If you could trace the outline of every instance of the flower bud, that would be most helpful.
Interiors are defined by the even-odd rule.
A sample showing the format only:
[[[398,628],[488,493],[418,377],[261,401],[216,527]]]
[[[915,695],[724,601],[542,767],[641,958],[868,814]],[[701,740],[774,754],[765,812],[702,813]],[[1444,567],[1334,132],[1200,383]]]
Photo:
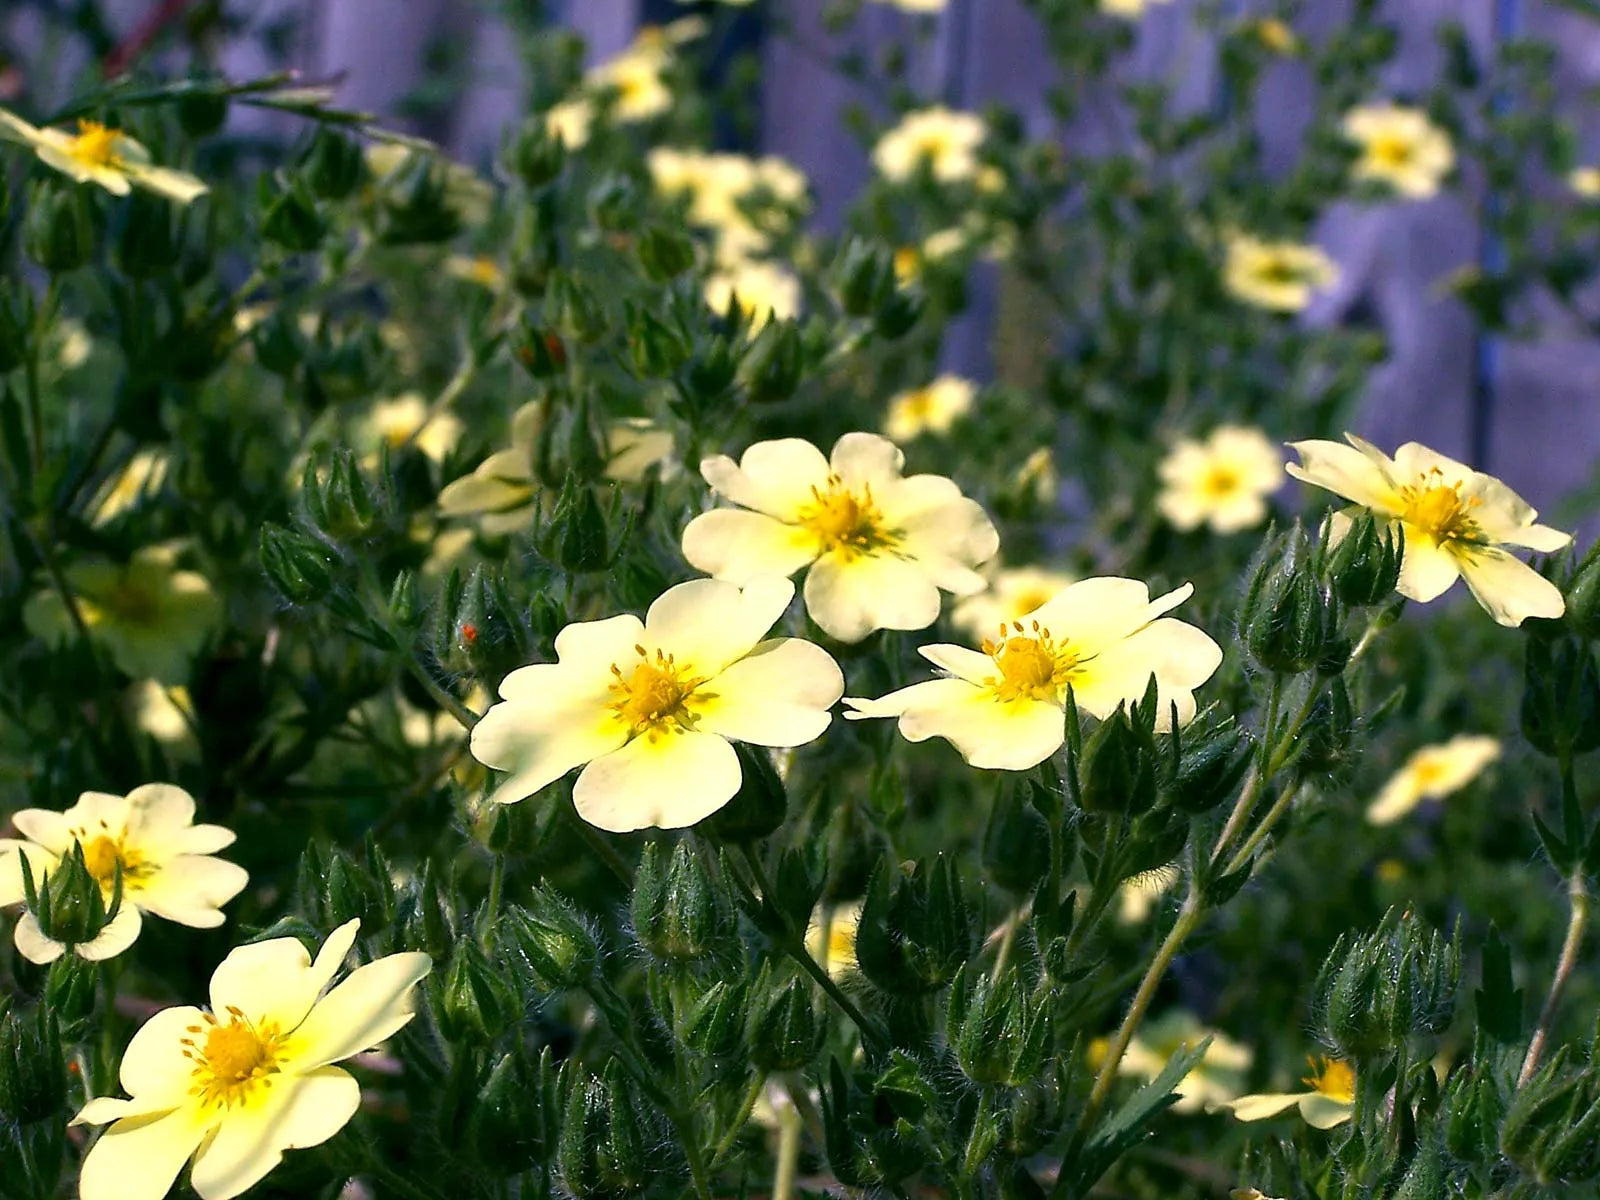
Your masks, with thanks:
[[[43,1006],[26,1015],[11,1006],[0,1005],[0,1121],[25,1125],[47,1120],[58,1115],[66,1103],[67,1081],[61,1046],[61,1035],[56,1018]]]
[[[647,277],[659,283],[666,283],[687,271],[694,265],[695,255],[693,242],[682,229],[660,224],[652,224],[644,229],[638,238],[636,253]]]
[[[1003,780],[986,825],[983,843],[983,862],[986,875],[1002,888],[1018,897],[1031,894],[1048,871],[1050,856],[1049,825],[1029,801],[1027,781]]]
[[[514,357],[534,379],[548,378],[565,372],[568,360],[565,347],[560,337],[555,331],[525,324],[520,337],[513,346]]]
[[[658,841],[645,846],[637,871],[631,909],[635,933],[641,945],[656,958],[666,961],[692,961],[706,957],[732,941],[734,934],[733,906],[690,841],[681,838],[667,855]]]
[[[505,164],[508,170],[529,189],[539,189],[558,178],[565,164],[565,148],[560,138],[550,134],[543,114],[525,119],[505,153]]]
[[[118,229],[113,251],[114,260],[121,271],[132,278],[149,278],[171,269],[179,261],[181,245],[182,210],[161,196],[137,188],[126,199],[118,216]]]
[[[548,1046],[542,1050],[536,1067],[529,1064],[520,1049],[501,1058],[493,1067],[472,1108],[467,1133],[476,1160],[502,1176],[518,1175],[551,1162],[559,1129],[560,1104],[551,1052]]]
[[[742,353],[743,340],[724,335],[700,339],[679,374],[678,389],[687,416],[714,413],[727,397],[736,379]]]
[[[425,860],[419,878],[412,881],[405,923],[404,944],[426,951],[435,962],[447,961],[459,935],[454,913],[442,896],[436,868],[430,860]]]
[[[1580,1069],[1570,1062],[1571,1046],[1561,1046],[1544,1066],[1514,1092],[1500,1131],[1500,1150],[1540,1186],[1581,1184],[1600,1175],[1600,1069],[1593,1065]]]
[[[1445,1127],[1446,1147],[1454,1157],[1468,1161],[1492,1161],[1498,1153],[1497,1137],[1504,1117],[1504,1102],[1493,1080],[1482,1075],[1474,1068],[1455,1072],[1445,1097],[1446,1122]]]
[[[1558,758],[1574,756],[1600,747],[1600,671],[1596,667],[1593,648],[1584,641],[1571,637],[1550,638],[1528,637],[1525,647],[1525,672],[1521,716],[1522,731],[1528,742],[1544,754]]]
[[[619,1063],[614,1060],[606,1067],[603,1077],[582,1079],[571,1087],[556,1155],[562,1186],[576,1200],[620,1200],[641,1195],[654,1172],[652,1158],[657,1153],[655,1131],[646,1128],[641,1108]]]
[[[375,390],[386,368],[389,352],[382,342],[374,323],[367,323],[341,333],[325,323],[319,331],[307,360],[308,369],[313,373],[317,387],[334,401],[359,399],[368,396]]]
[[[874,317],[874,328],[879,335],[889,340],[899,339],[909,332],[920,319],[927,307],[927,298],[919,287],[893,291],[879,307]]]
[[[669,323],[644,307],[628,303],[625,310],[629,362],[637,376],[649,379],[667,378],[679,370],[687,360],[691,351],[690,341],[675,323]]]
[[[805,352],[799,329],[795,322],[787,320],[770,320],[750,344],[740,364],[738,372],[750,401],[757,404],[781,402],[793,395],[801,380],[805,363]]]
[[[892,253],[885,247],[858,239],[851,239],[845,246],[833,269],[833,280],[842,310],[851,317],[875,316],[895,295],[895,280]]]
[[[1255,748],[1247,731],[1229,722],[1197,736],[1193,726],[1181,734],[1181,751],[1176,767],[1162,783],[1163,799],[1180,811],[1197,815],[1212,810],[1233,796],[1249,766]]]
[[[951,986],[946,1018],[947,1033],[963,1073],[977,1084],[1020,1088],[1036,1077],[1043,1063],[1048,1037],[1045,1007],[1031,1002],[1014,971],[1005,974],[997,984],[986,971],[976,971],[969,981],[964,965]]]
[[[733,745],[741,770],[741,785],[734,798],[698,826],[697,830],[720,844],[743,844],[756,841],[773,833],[783,822],[787,813],[787,797],[783,782],[773,764],[772,751],[766,748],[736,741]]]
[[[59,860],[53,873],[47,872],[36,882],[26,855],[18,855],[18,862],[22,870],[26,906],[45,936],[70,948],[93,940],[105,927],[116,913],[122,901],[122,883],[120,859],[115,867],[116,873],[109,902],[105,899],[100,882],[87,869],[83,845],[75,841],[71,852]]]
[[[314,195],[325,200],[340,200],[353,193],[366,177],[365,160],[360,146],[354,139],[325,125],[319,127],[299,161],[302,176]]]
[[[353,453],[347,450],[336,452],[325,474],[319,472],[315,462],[308,462],[302,481],[302,490],[308,515],[313,525],[331,540],[340,543],[359,541],[378,530],[381,518],[376,491],[368,482]]]
[[[229,108],[229,97],[222,89],[227,85],[220,78],[191,80],[195,89],[181,94],[175,107],[179,125],[187,137],[197,140],[217,133],[225,124]]]
[[[520,954],[541,987],[550,991],[581,986],[590,978],[598,960],[598,948],[593,936],[570,905],[550,891],[541,888],[532,891],[527,908],[512,906],[499,918],[501,937]]]
[[[1120,707],[1102,722],[1084,745],[1080,803],[1089,812],[1136,815],[1149,810],[1156,801],[1158,757],[1152,736],[1142,720],[1130,719],[1125,707]]]
[[[1298,754],[1293,761],[1297,776],[1302,780],[1321,775],[1337,781],[1346,778],[1355,765],[1354,737],[1356,722],[1347,687],[1341,677],[1335,677],[1312,707],[1297,739]]]
[[[876,1189],[894,1185],[927,1164],[927,1153],[913,1121],[902,1112],[910,1098],[889,1075],[904,1076],[908,1068],[904,1054],[896,1051],[894,1065],[877,1081],[847,1075],[836,1058],[830,1066],[829,1086],[822,1089],[824,1143],[828,1162],[835,1178],[848,1188]]]
[[[1360,1064],[1419,1035],[1436,1035],[1444,1030],[1453,1016],[1460,969],[1459,947],[1409,914],[1397,916],[1392,910],[1373,934],[1348,940],[1342,936],[1323,965],[1315,988],[1322,1039],[1343,1058]]]
[[[1349,608],[1362,608],[1382,603],[1394,594],[1404,553],[1404,532],[1398,522],[1380,522],[1372,513],[1363,511],[1352,523],[1342,539],[1329,553],[1325,571],[1339,600]]]
[[[441,997],[434,1011],[441,1034],[451,1042],[487,1044],[503,1033],[517,1013],[518,997],[506,981],[495,972],[473,939],[464,937],[457,945],[448,971],[441,985]]]
[[[315,541],[287,528],[270,522],[263,525],[260,537],[259,554],[262,569],[278,593],[291,604],[305,605],[326,597],[332,585],[333,573],[336,562],[334,555]]]
[[[758,1003],[752,1014],[748,1043],[752,1063],[760,1070],[769,1072],[798,1070],[808,1065],[820,1049],[824,1031],[814,1011],[809,983],[796,979]],[[756,984],[758,994],[765,989],[765,980]]]
[[[22,243],[27,256],[50,273],[60,274],[72,271],[88,262],[94,251],[96,226],[85,188],[45,179],[32,185],[23,217]]]
[[[360,919],[363,932],[370,935],[388,926],[393,915],[392,886],[387,878],[377,878],[338,846],[326,851],[313,841],[308,843],[300,858],[296,887],[298,906],[314,926],[324,929],[337,927],[353,919]]]
[[[291,316],[280,309],[275,309],[262,319],[250,333],[256,360],[265,370],[286,378],[293,375],[306,355],[307,346]]]
[[[750,1011],[748,982],[740,979],[735,981],[719,980],[690,1004],[679,1021],[680,1037],[686,1047],[713,1062],[727,1062],[743,1056],[745,1051],[745,1028]]]
[[[586,344],[596,342],[609,331],[609,322],[604,304],[592,289],[573,272],[565,270],[551,271],[545,294],[544,313],[549,323],[564,337]]]
[[[267,177],[263,176],[259,189],[263,211],[261,234],[264,239],[290,253],[311,253],[320,246],[329,229],[328,219],[319,211],[316,200],[305,183],[297,178],[276,195]]]
[[[1575,636],[1592,641],[1600,639],[1600,541],[1596,541],[1578,565],[1565,595],[1565,623]]]
[[[461,228],[461,219],[449,203],[446,167],[430,154],[413,151],[381,181],[379,189],[380,223],[380,240],[389,245],[407,245],[443,242],[454,236]]]
[[[1320,583],[1312,567],[1312,546],[1299,526],[1268,544],[1253,570],[1239,624],[1243,638],[1255,660],[1269,672],[1284,674],[1300,673],[1318,664],[1341,624],[1339,606],[1331,591]]]
[[[598,228],[612,234],[626,234],[636,226],[641,197],[637,188],[625,175],[613,174],[601,179],[591,190],[588,197],[589,217]]]
[[[946,986],[975,950],[976,934],[973,912],[964,895],[958,871],[950,860],[941,855],[930,865],[918,864],[895,879],[891,893],[889,874],[883,867],[874,873],[865,898],[856,937],[856,955],[859,968],[873,984],[892,994],[908,996],[925,995]]]
[[[45,977],[42,1000],[43,1006],[59,1023],[65,1037],[80,1037],[96,1007],[98,978],[97,965],[74,955],[65,955],[50,965]]]

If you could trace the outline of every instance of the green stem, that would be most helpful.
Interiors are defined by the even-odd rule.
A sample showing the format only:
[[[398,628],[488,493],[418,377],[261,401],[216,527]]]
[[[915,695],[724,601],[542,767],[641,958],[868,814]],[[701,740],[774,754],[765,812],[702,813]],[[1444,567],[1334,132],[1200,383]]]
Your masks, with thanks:
[[[32,333],[24,362],[24,378],[28,417],[31,428],[31,463],[35,476],[42,470],[45,446],[45,430],[42,408],[42,397],[39,382],[39,360],[46,329],[59,301],[59,279],[52,274],[43,301],[35,314]]]
[[[1261,822],[1230,860],[1224,870],[1224,874],[1232,874],[1244,866],[1277,822],[1288,809],[1300,791],[1300,785],[1296,784],[1286,788],[1263,818]]]
[[[480,938],[487,937],[488,931],[493,925],[500,906],[505,866],[505,854],[496,852],[493,857],[487,903],[484,910],[480,932]]]
[[[766,1074],[758,1071],[744,1097],[738,1115],[714,1151],[711,1162],[711,1169],[715,1169],[730,1151],[738,1135],[749,1121],[750,1115],[766,1081]]]
[[[771,1200],[793,1200],[801,1141],[802,1122],[798,1111],[788,1106],[778,1111],[779,1137]]]
[[[1212,864],[1218,862],[1231,843],[1239,834],[1253,809],[1260,789],[1262,774],[1258,768],[1253,769],[1241,792],[1212,852],[1210,860]]]
[[[1590,900],[1584,869],[1581,865],[1574,869],[1568,881],[1570,916],[1563,946],[1549,992],[1540,1013],[1537,1025],[1518,1077],[1518,1087],[1526,1084],[1536,1071],[1552,1029],[1563,993],[1577,963],[1588,921]]]
[[[435,702],[452,715],[469,732],[478,723],[479,717],[442,687],[428,672],[415,654],[408,654],[407,668],[411,674]]]

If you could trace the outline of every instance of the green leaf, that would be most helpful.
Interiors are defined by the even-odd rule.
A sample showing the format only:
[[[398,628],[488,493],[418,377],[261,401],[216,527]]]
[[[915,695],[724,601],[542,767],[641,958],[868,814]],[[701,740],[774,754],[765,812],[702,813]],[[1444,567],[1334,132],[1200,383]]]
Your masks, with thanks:
[[[1509,950],[1492,925],[1482,953],[1482,984],[1475,992],[1478,1029],[1486,1037],[1504,1044],[1518,1043],[1522,1035],[1523,992],[1515,987]]]

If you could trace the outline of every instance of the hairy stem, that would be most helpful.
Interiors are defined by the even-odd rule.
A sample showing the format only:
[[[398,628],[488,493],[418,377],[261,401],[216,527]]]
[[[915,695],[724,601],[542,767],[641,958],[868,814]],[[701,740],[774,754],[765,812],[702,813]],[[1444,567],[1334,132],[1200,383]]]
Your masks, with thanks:
[[[1586,878],[1582,866],[1574,870],[1568,881],[1570,917],[1562,949],[1553,978],[1518,1078],[1518,1087],[1527,1083],[1537,1069],[1554,1023],[1563,993],[1576,965],[1588,923],[1590,900]]]

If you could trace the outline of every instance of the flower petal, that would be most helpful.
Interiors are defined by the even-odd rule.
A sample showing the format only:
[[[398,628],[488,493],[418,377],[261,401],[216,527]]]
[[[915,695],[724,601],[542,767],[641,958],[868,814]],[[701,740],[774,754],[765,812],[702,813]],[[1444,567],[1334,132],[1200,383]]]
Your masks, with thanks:
[[[128,177],[137,184],[182,204],[187,204],[210,191],[208,186],[198,178],[185,172],[154,166],[134,166],[130,164],[127,169]]]
[[[59,858],[34,843],[9,839],[0,839],[0,907],[21,903],[26,899],[21,861],[26,856],[36,887],[40,886],[46,873],[54,871]]]
[[[328,1067],[303,1076],[277,1076],[273,1087],[264,1091],[261,1099],[229,1110],[212,1138],[197,1154],[191,1176],[192,1186],[204,1200],[229,1200],[256,1184],[282,1160],[282,1151],[319,1145],[345,1126],[360,1106],[360,1089],[354,1078],[341,1069]]]
[[[137,939],[142,929],[142,919],[139,909],[125,893],[124,900],[116,914],[89,942],[76,944],[73,948],[76,955],[84,960],[94,962],[109,960],[125,952]]]
[[[296,1074],[339,1061],[377,1046],[410,1021],[415,1013],[414,985],[431,970],[431,957],[418,951],[388,955],[358,968],[317,1002],[292,1037],[292,1065]]]
[[[822,550],[818,536],[805,527],[786,523],[758,512],[724,508],[700,514],[689,522],[682,533],[682,553],[691,566],[712,576],[737,583],[764,574],[788,577],[815,559]]]
[[[145,911],[173,922],[196,928],[211,928],[221,925],[225,919],[219,908],[235,897],[249,883],[248,871],[232,862],[202,855],[179,855],[167,861],[150,878],[139,880],[136,888],[129,888],[124,892],[129,901]]]
[[[1288,474],[1301,481],[1328,490],[1380,513],[1397,515],[1400,509],[1392,484],[1378,464],[1358,447],[1322,440],[1309,440],[1289,444],[1301,457],[1301,464],[1288,464],[1285,468]]]
[[[970,765],[985,769],[1026,770],[1052,756],[1064,741],[1064,716],[1060,706],[1033,700],[999,701],[987,690],[958,679],[938,679],[911,686],[876,701],[845,700],[855,711],[846,716],[857,717],[899,715],[899,731],[908,741],[919,742],[938,736],[950,742]]]
[[[13,935],[14,943],[18,953],[30,962],[40,965],[52,963],[66,952],[66,946],[46,936],[34,915],[25,911],[18,918]]]
[[[1230,1110],[1236,1118],[1242,1121],[1257,1121],[1275,1116],[1300,1103],[1308,1097],[1319,1095],[1314,1092],[1299,1093],[1255,1094],[1242,1096],[1235,1100],[1215,1105],[1217,1109]]]
[[[813,500],[813,489],[825,489],[830,468],[828,461],[817,447],[803,439],[788,438],[759,442],[747,448],[737,465],[728,456],[718,455],[702,460],[701,474],[714,491],[739,506],[784,519],[793,518],[798,511]]]
[[[926,628],[937,619],[942,604],[938,587],[918,565],[890,555],[872,554],[850,556],[832,552],[815,562],[806,576],[804,594],[807,611],[820,628],[840,642],[858,642],[876,629],[912,630]]]
[[[195,1063],[184,1055],[183,1039],[197,1027],[203,1027],[205,1014],[195,1006],[178,1006],[158,1011],[141,1025],[124,1051],[119,1073],[120,1084],[136,1103],[149,1109],[169,1109],[183,1103],[190,1087]]]
[[[211,1009],[219,1014],[236,1008],[257,1025],[274,1020],[283,1031],[297,1028],[344,961],[354,943],[360,922],[353,919],[331,933],[313,961],[301,941],[292,937],[272,939],[235,948],[214,971],[210,983]]]
[[[1529,617],[1552,619],[1561,617],[1565,610],[1564,597],[1558,588],[1525,563],[1503,550],[1491,546],[1456,552],[1455,560],[1474,597],[1496,622],[1504,626],[1519,626]],[[1407,560],[1411,552],[1408,544]]]
[[[562,629],[553,642],[561,667],[593,673],[597,680],[609,686],[611,665],[632,657],[644,633],[644,623],[631,614],[623,614],[602,620],[569,624]],[[500,694],[503,699],[549,698],[542,681],[530,681],[530,687],[518,688],[518,680],[524,677],[522,671],[513,671],[501,682]]]
[[[997,665],[991,655],[952,644],[932,644],[917,648],[919,653],[938,667],[956,677],[973,684],[980,685],[999,677]]]
[[[1196,712],[1192,690],[1210,678],[1222,661],[1222,648],[1200,629],[1176,619],[1162,618],[1108,647],[1079,666],[1071,681],[1077,706],[1101,719],[1110,715],[1120,702],[1133,703],[1143,696],[1153,675],[1157,684],[1156,730],[1170,731],[1173,703],[1177,705],[1178,724],[1185,724]]]
[[[985,510],[973,500],[961,499],[953,503],[932,508],[904,520],[899,525],[902,537],[897,549],[902,555],[916,561],[937,586],[959,595],[973,594],[987,587],[987,580],[972,569],[994,557],[999,547],[998,533]]]
[[[1406,523],[1403,527],[1405,541],[1404,553],[1396,590],[1401,595],[1419,602],[1427,602],[1435,599],[1449,589],[1460,575],[1461,567],[1460,560],[1438,544],[1428,533]]]
[[[69,852],[75,840],[72,821],[68,814],[42,809],[23,809],[11,814],[10,820],[16,829],[32,842],[58,857]]]
[[[1118,577],[1096,577],[1073,583],[1028,616],[1028,628],[1036,622],[1058,640],[1065,640],[1080,657],[1096,654],[1105,648],[1128,637],[1166,612],[1176,608],[1193,594],[1193,584],[1187,584],[1152,601],[1146,584],[1140,580]]]
[[[891,487],[901,479],[905,455],[891,440],[877,434],[853,431],[837,439],[831,453],[829,463],[831,470],[853,492],[869,486],[875,491]]]
[[[691,580],[668,589],[650,605],[645,622],[645,645],[659,647],[675,657],[679,665],[699,676],[715,677],[726,667],[742,658],[762,641],[787,608],[794,595],[794,584],[781,576],[767,575],[750,581],[742,588],[730,582],[712,579]]]
[[[578,814],[587,822],[609,832],[624,833],[650,827],[677,828],[691,826],[724,806],[737,792],[743,778],[734,750],[724,738],[708,733],[682,732],[636,737],[625,746],[588,764],[574,785],[573,798]]]
[[[1299,1099],[1299,1110],[1306,1122],[1314,1128],[1321,1130],[1331,1129],[1349,1120],[1353,1112],[1353,1106],[1349,1103],[1333,1099],[1317,1092],[1313,1092]]]
[[[577,697],[577,704],[562,696],[553,703],[519,699],[493,705],[472,730],[470,743],[473,756],[485,765],[511,773],[496,789],[491,798],[499,803],[512,803],[529,797],[576,767],[621,748],[628,736],[628,727],[593,697]]]
[[[830,708],[839,701],[844,689],[844,678],[834,658],[815,644],[799,639],[776,639],[760,644],[713,679],[705,688],[716,696],[709,704],[695,708],[701,730],[728,738],[768,746],[788,747],[803,745],[822,735],[831,721]]]
[[[129,1117],[116,1121],[99,1137],[82,1162],[77,1190],[80,1200],[163,1200],[186,1161],[195,1152],[209,1125],[197,1107],[185,1107],[159,1114]]]

